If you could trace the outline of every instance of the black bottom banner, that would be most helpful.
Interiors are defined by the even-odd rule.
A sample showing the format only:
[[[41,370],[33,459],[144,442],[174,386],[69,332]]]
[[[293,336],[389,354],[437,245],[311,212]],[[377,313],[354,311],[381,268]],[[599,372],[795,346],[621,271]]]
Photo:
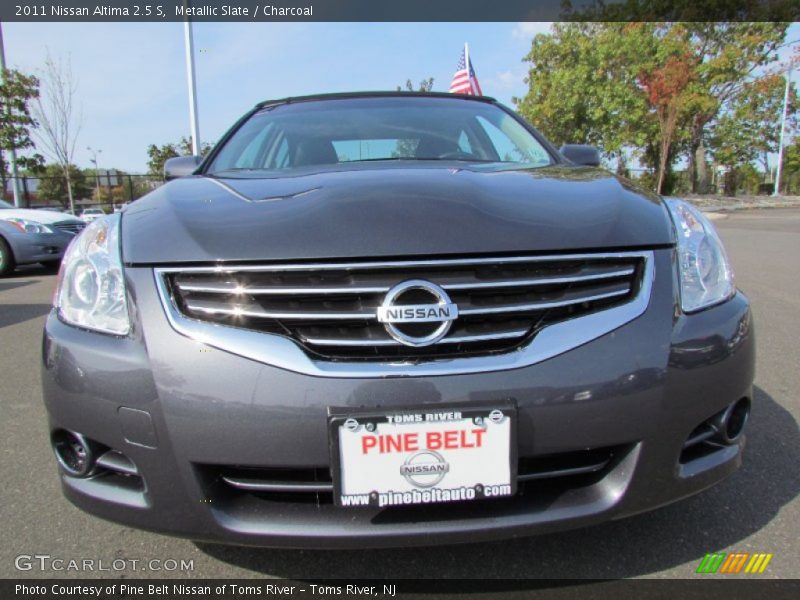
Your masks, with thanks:
[[[158,600],[180,598],[199,600],[278,598],[326,599],[333,598],[365,598],[398,599],[435,596],[445,598],[504,598],[603,599],[623,600],[628,598],[702,600],[719,598],[740,600],[768,598],[772,600],[800,598],[800,580],[755,580],[699,579],[687,580],[544,580],[468,579],[330,580],[308,581],[272,579],[176,580],[140,580],[86,579],[58,580],[0,580],[0,596],[1,600],[20,599],[75,600]]]

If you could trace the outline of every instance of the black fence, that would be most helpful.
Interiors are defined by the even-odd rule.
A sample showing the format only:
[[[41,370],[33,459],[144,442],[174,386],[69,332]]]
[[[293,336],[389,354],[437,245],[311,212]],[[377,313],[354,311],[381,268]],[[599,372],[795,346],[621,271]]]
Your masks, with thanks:
[[[73,198],[76,212],[89,208],[100,208],[110,212],[138,199],[164,183],[163,177],[137,174],[130,174],[112,171],[102,171],[97,174],[81,174],[74,177],[72,182]],[[22,176],[17,178],[18,188],[22,206],[26,208],[50,208],[56,210],[69,210],[69,197],[67,192],[66,179],[62,176]],[[6,177],[0,186],[3,191],[3,199],[13,203],[14,195],[14,178]]]

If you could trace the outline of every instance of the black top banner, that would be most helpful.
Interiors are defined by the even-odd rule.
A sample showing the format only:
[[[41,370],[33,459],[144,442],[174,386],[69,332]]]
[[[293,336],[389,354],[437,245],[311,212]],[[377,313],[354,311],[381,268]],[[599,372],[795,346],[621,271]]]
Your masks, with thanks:
[[[241,21],[270,22],[293,21],[322,22],[486,22],[613,21],[796,21],[800,15],[800,0],[506,0],[491,2],[483,0],[105,0],[3,0],[0,4],[0,21],[53,22],[148,22],[192,20],[197,21]]]

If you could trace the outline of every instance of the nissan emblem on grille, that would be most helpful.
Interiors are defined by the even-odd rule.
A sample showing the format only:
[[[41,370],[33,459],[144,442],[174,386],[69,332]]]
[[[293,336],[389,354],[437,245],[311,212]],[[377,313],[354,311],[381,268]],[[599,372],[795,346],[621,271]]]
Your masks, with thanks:
[[[453,322],[458,316],[458,308],[441,287],[424,280],[408,280],[396,285],[389,290],[377,312],[378,321],[384,324],[386,330],[392,338],[407,346],[420,347],[434,344],[442,339],[449,331]]]

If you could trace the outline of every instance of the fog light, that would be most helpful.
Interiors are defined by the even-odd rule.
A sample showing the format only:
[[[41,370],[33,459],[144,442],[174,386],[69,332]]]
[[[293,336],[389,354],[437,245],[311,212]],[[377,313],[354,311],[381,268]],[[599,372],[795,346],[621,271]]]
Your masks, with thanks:
[[[741,436],[744,430],[748,420],[750,411],[750,401],[746,398],[742,398],[727,407],[724,411],[715,416],[711,421],[711,425],[715,432],[713,440],[727,445],[731,445],[737,442]]]
[[[90,476],[95,469],[96,453],[96,445],[81,434],[64,430],[57,430],[52,433],[51,441],[54,452],[60,467],[69,475],[82,478]]]

